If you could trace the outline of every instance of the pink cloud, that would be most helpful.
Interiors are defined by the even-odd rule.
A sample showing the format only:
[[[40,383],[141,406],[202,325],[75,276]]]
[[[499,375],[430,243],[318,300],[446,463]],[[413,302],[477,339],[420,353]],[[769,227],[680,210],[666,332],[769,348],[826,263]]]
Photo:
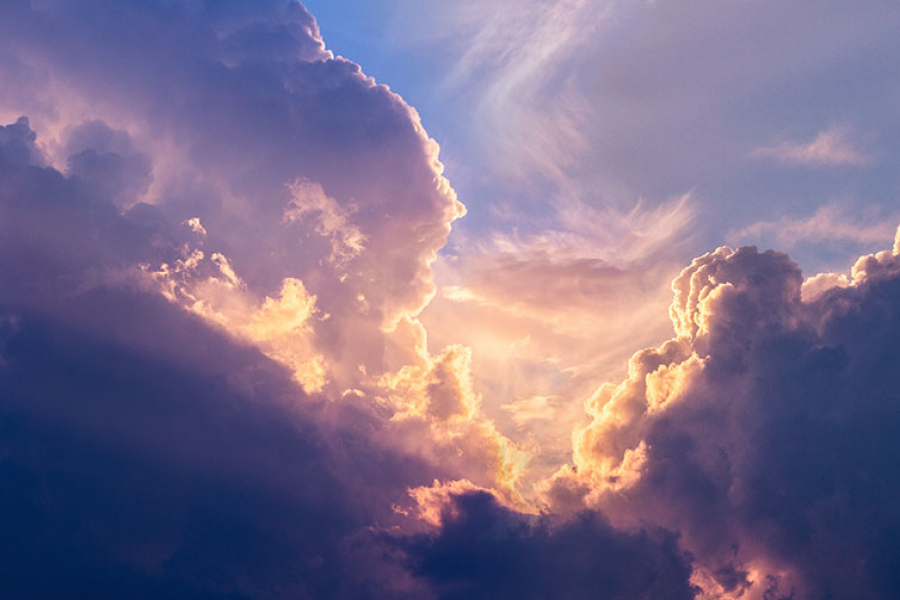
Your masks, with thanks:
[[[797,142],[785,141],[773,146],[758,148],[751,153],[751,157],[758,158],[773,159],[786,165],[795,166],[826,167],[831,166],[848,166],[861,167],[870,164],[873,160],[871,156],[860,148],[857,142],[853,140],[847,128],[833,127],[818,133],[814,139],[808,142]]]

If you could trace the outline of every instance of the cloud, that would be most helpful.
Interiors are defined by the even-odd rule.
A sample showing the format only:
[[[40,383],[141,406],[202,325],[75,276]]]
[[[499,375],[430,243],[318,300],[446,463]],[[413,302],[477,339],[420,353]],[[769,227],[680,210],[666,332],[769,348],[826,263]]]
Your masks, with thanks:
[[[585,404],[593,422],[575,434],[575,470],[563,469],[548,484],[548,499],[560,506],[578,496],[609,514],[615,523],[652,522],[682,533],[682,546],[696,557],[694,580],[711,597],[882,598],[896,587],[896,494],[898,480],[890,462],[897,451],[893,429],[899,419],[894,390],[898,387],[894,339],[900,324],[900,258],[891,250],[861,257],[854,265],[850,282],[826,277],[814,297],[801,302],[801,273],[785,254],[747,247],[736,250],[723,248],[694,260],[673,283],[671,315],[678,337],[633,355],[626,381],[605,385]]]
[[[321,392],[326,383],[326,371],[323,356],[314,349],[313,330],[315,322],[324,318],[316,307],[316,297],[308,293],[302,281],[294,278],[285,278],[276,298],[266,296],[260,303],[248,292],[246,283],[235,273],[227,256],[214,252],[208,259],[203,251],[184,244],[181,256],[171,263],[163,261],[156,269],[147,264],[140,264],[141,282],[146,289],[160,293],[171,302],[179,305],[236,337],[252,343],[270,357],[289,367],[298,383],[308,392]],[[200,227],[199,219],[193,219],[186,222],[195,234]]]
[[[621,348],[660,333],[659,282],[697,212],[688,197],[626,211],[588,203],[581,187],[554,208],[555,225],[494,237],[481,257],[452,270],[440,297],[434,267],[454,221],[465,214],[416,112],[398,96],[326,49],[311,15],[296,1],[119,3],[51,1],[6,3],[0,23],[0,111],[30,116],[0,129],[0,475],[0,516],[7,534],[0,569],[14,596],[353,598],[504,597],[693,597],[691,579],[710,595],[884,597],[897,587],[895,437],[898,248],[861,257],[848,275],[812,278],[804,302],[800,270],[784,254],[723,248],[695,260],[676,280],[671,310],[676,338],[634,355],[623,383],[594,388]],[[619,131],[643,85],[664,83],[665,99],[707,119],[709,104],[684,102],[719,79],[654,78],[686,52],[645,52],[652,35],[641,30],[623,57],[647,56],[652,64],[604,71],[598,82],[621,78],[611,117],[604,121],[613,148],[634,154],[674,115],[651,104],[630,148]],[[500,59],[506,102],[520,90],[556,88],[540,73],[570,51],[550,38]],[[548,19],[540,34],[573,43],[589,2],[524,10],[526,21]],[[544,483],[550,513],[535,515],[524,494],[529,474],[554,471],[571,441],[558,433],[577,423],[573,461]],[[659,3],[653,26],[692,12]],[[578,407],[549,398],[580,398],[588,387],[587,416]],[[480,344],[454,343],[447,331],[465,321],[459,332]],[[516,417],[537,433],[518,436]],[[602,158],[597,151],[559,167]],[[541,126],[521,139],[542,142]]]
[[[92,596],[109,573],[121,578],[106,588],[121,596],[256,597],[424,597],[430,584],[410,573],[396,556],[354,547],[369,528],[395,531],[393,506],[426,481],[467,479],[519,503],[517,484],[527,456],[480,411],[480,396],[472,387],[469,351],[459,345],[431,354],[417,314],[435,291],[431,263],[463,208],[441,173],[436,144],[427,138],[415,113],[401,99],[323,49],[307,14],[297,4],[262,3],[249,13],[239,3],[206,8],[174,3],[131,12],[127,7],[58,3],[16,7],[21,33],[4,26],[4,43],[49,76],[9,103],[36,115],[0,129],[0,173],[3,373],[8,428],[4,457],[10,456],[8,480],[26,482],[4,497],[10,516],[23,509],[29,516],[15,533],[20,556],[8,556],[17,589],[26,590],[34,578],[48,582],[35,595],[58,596],[57,581]],[[264,54],[240,50],[245,33]],[[95,499],[78,500],[85,481]],[[46,538],[28,539],[34,528],[49,532]],[[159,74],[152,83],[131,71]],[[70,522],[71,537],[53,536]],[[134,57],[127,68],[113,55]]]
[[[416,23],[401,34],[417,45],[439,42],[453,53],[446,75],[440,83],[441,87],[472,99],[472,119],[482,134],[482,141],[488,148],[492,165],[521,178],[532,178],[535,172],[562,180],[565,169],[577,164],[590,143],[584,127],[590,116],[590,103],[571,80],[567,80],[573,60],[605,22],[613,2],[600,3],[581,0],[557,0],[542,3],[495,0],[490,2],[467,1],[427,7],[403,2],[397,18],[401,23]]]
[[[183,225],[187,225],[194,233],[200,236],[205,236],[207,233],[200,220],[198,217],[193,217],[182,222]]]
[[[834,273],[820,273],[804,280],[801,289],[801,296],[804,302],[808,302],[813,301],[824,293],[833,288],[847,287],[851,282],[846,275]]]
[[[527,458],[536,447],[532,440],[515,440],[497,425],[496,405],[484,411],[471,367],[447,358],[468,353],[448,337],[426,336],[418,316],[436,292],[433,266],[454,222],[466,212],[443,173],[436,146],[423,129],[417,113],[398,96],[362,73],[359,67],[326,51],[310,16],[299,5],[265,1],[252,12],[235,3],[216,6],[153,5],[139,12],[116,8],[89,10],[62,1],[23,13],[29,34],[9,32],[12,49],[50,77],[52,84],[34,86],[42,102],[20,101],[45,140],[52,164],[66,165],[68,148],[147,157],[152,168],[149,189],[136,186],[115,202],[141,213],[149,210],[138,201],[152,202],[156,220],[189,225],[147,243],[165,245],[166,252],[149,252],[122,261],[121,270],[141,264],[144,285],[289,368],[306,392],[342,401],[379,415],[378,443],[443,466],[440,470],[519,497]],[[550,231],[551,239],[534,241],[559,248],[581,243],[601,231],[588,220],[609,220],[607,241],[628,237],[614,248],[641,257],[671,242],[690,215],[686,199],[656,210],[640,207],[621,213],[572,202],[559,218],[584,225],[574,238]],[[442,406],[459,399],[466,410],[447,414],[415,410],[419,405]],[[128,69],[110,55],[137,56]],[[96,169],[114,180],[112,164]],[[193,236],[193,218],[207,233]],[[157,73],[153,82],[135,72]],[[161,89],[183,90],[176,97]],[[73,62],[76,52],[88,58]]]
[[[355,211],[355,207],[342,208],[334,199],[327,196],[320,184],[298,181],[289,186],[292,193],[292,199],[284,213],[283,220],[288,223],[293,223],[311,215],[318,219],[314,229],[319,235],[332,238],[332,253],[329,259],[334,260],[340,258],[346,260],[359,254],[364,249],[365,237],[358,228],[350,223],[350,214]]]
[[[4,161],[11,164],[26,165],[39,162],[43,157],[34,143],[37,135],[32,131],[27,117],[21,117],[14,123],[0,128],[0,146],[3,152],[2,157]]]
[[[451,495],[442,516],[442,527],[435,532],[412,537],[404,542],[414,572],[433,583],[438,599],[518,598],[525,599],[602,597],[609,598],[686,599],[695,597],[687,579],[690,570],[687,557],[678,550],[675,536],[663,531],[651,530],[629,533],[614,530],[600,515],[586,512],[568,521],[554,523],[548,518],[523,516],[501,507],[490,494],[478,491]]]
[[[431,528],[440,528],[443,520],[451,515],[455,518],[459,516],[457,508],[456,498],[470,493],[483,493],[492,497],[501,504],[503,499],[492,494],[491,490],[479,487],[466,479],[453,481],[443,482],[436,480],[429,486],[421,486],[409,490],[409,495],[414,504],[410,510],[395,506],[395,510],[407,513],[412,513],[418,519]]]
[[[596,515],[554,529],[495,503],[492,495],[455,497],[478,486],[448,477],[455,466],[430,465],[390,448],[398,430],[369,403],[310,397],[294,382],[290,371],[206,316],[184,309],[179,300],[207,284],[228,300],[216,313],[247,316],[246,330],[264,340],[304,329],[317,304],[298,281],[287,278],[279,296],[250,309],[227,306],[243,298],[249,288],[221,253],[210,258],[189,244],[202,242],[188,224],[167,221],[158,209],[143,204],[124,211],[108,196],[52,168],[22,162],[34,149],[34,134],[24,121],[0,129],[0,281],[0,480],[0,523],[5,533],[0,570],[8,593],[38,598],[104,595],[135,598],[422,598],[447,596],[455,586],[503,596],[521,591],[517,570],[527,566],[541,594],[555,586],[577,595],[597,589],[662,598],[689,597],[688,558],[676,549],[674,535],[660,531],[632,534],[616,532]],[[467,350],[451,347],[438,357],[423,356],[423,368],[406,370],[404,382],[415,393],[398,400],[398,422],[416,417],[445,435],[454,451],[464,450],[476,475],[502,439],[486,423],[471,420],[479,405],[469,379]],[[443,557],[464,565],[475,554],[484,519],[504,533],[496,550],[519,548],[494,578],[481,571],[444,571]],[[147,285],[147,275],[133,266],[163,260],[162,280],[171,281],[170,298]],[[394,510],[410,492],[423,510],[407,517]],[[432,520],[428,534],[417,534],[401,518]],[[590,562],[560,560],[568,552],[592,554]],[[458,508],[453,519],[434,520],[452,501]],[[427,485],[426,473],[451,483]]]
[[[536,420],[549,420],[555,417],[558,408],[553,405],[558,404],[562,398],[558,396],[538,396],[540,395],[521,398],[511,403],[502,405],[501,408],[509,412],[513,420],[518,426],[523,427]]]
[[[111,198],[115,204],[130,206],[136,204],[148,190],[152,180],[152,169],[149,157],[135,150],[128,132],[112,130],[104,121],[92,120],[76,126],[68,133],[65,151],[67,158],[67,173],[96,188],[96,193]]]
[[[806,166],[817,167],[840,166],[865,166],[872,162],[872,158],[868,154],[861,150],[845,128],[835,127],[819,132],[814,139],[807,143],[792,142],[786,141],[773,146],[758,148],[752,152],[751,157],[772,159],[790,166]]]
[[[671,295],[667,283],[679,270],[672,254],[690,239],[695,213],[692,198],[686,194],[655,208],[639,203],[626,212],[594,208],[575,201],[556,207],[552,226],[532,232],[493,235],[488,241],[474,241],[437,262],[439,293],[420,316],[432,343],[439,347],[459,343],[471,348],[475,388],[484,392],[483,409],[503,434],[534,455],[521,481],[524,495],[533,496],[531,485],[553,472],[571,451],[568,433],[583,416],[579,400],[592,392],[599,382],[624,375],[623,363],[636,348],[667,338],[672,330],[664,311]],[[533,412],[522,403],[529,398],[556,398],[552,405]],[[528,414],[542,417],[524,420]]]
[[[595,258],[627,264],[650,258],[685,243],[697,212],[694,195],[689,192],[653,205],[639,200],[625,211],[609,206],[596,207],[576,199],[562,199],[550,209],[555,213],[552,224],[540,230],[523,234],[515,231],[510,235],[499,233],[494,236],[492,251],[515,253],[546,253],[561,258]]]
[[[5,109],[22,111],[41,134],[49,165],[68,165],[65,174],[84,183],[84,193],[168,225],[153,238],[139,238],[157,251],[132,252],[115,265],[121,278],[139,275],[144,285],[290,368],[306,392],[376,404],[368,409],[404,412],[417,401],[380,388],[382,378],[425,363],[440,363],[441,350],[432,358],[419,331],[418,314],[435,294],[433,264],[450,231],[451,223],[465,213],[438,160],[438,146],[423,130],[418,114],[398,96],[362,73],[360,67],[327,51],[312,17],[298,2],[262,1],[250,9],[240,3],[150,3],[139,10],[98,0],[87,5],[62,1],[15,8],[18,27],[3,26],[4,46],[44,77],[32,84],[28,94],[13,95]],[[464,476],[480,481],[491,477],[517,453],[482,413],[474,412],[465,435],[457,435],[447,451],[466,453]],[[169,223],[187,223],[181,232],[173,232]],[[111,277],[98,265],[96,278]]]
[[[728,234],[728,239],[733,242],[757,241],[762,238],[772,240],[780,247],[789,248],[799,243],[821,243],[848,242],[861,245],[876,243],[881,244],[893,238],[894,230],[889,220],[878,214],[877,219],[861,218],[843,204],[827,204],[818,208],[813,215],[805,218],[797,218],[783,217],[778,220],[759,222]],[[879,222],[872,223],[873,219]]]
[[[443,174],[436,144],[427,136],[415,111],[386,87],[365,76],[358,66],[327,52],[309,13],[297,2],[264,1],[251,10],[238,4],[150,4],[137,11],[99,1],[88,4],[57,2],[15,9],[18,27],[4,26],[5,44],[15,56],[46,76],[3,108],[27,114],[44,139],[53,164],[63,164],[73,155],[71,173],[91,182],[91,168],[103,172],[109,191],[129,207],[141,200],[151,202],[172,222],[198,218],[207,232],[204,247],[226,256],[257,304],[278,293],[286,278],[299,279],[332,319],[314,332],[329,364],[328,378],[342,388],[353,387],[360,363],[373,373],[401,367],[382,363],[387,334],[403,317],[414,317],[434,294],[432,263],[450,231],[450,223],[465,212]],[[139,168],[132,150],[144,157],[140,173],[125,170]],[[120,175],[136,187],[118,190]],[[133,57],[131,64],[113,57]]]
[[[699,244],[677,257],[681,261],[728,241],[723,234],[775,215],[787,206],[794,215],[810,214],[827,198],[852,198],[853,207],[885,206],[894,193],[898,131],[893,109],[900,99],[891,82],[894,65],[882,57],[898,55],[898,14],[890,1],[879,0],[858,11],[832,1],[788,0],[761,12],[705,0],[690,0],[686,6],[671,2],[609,2],[484,0],[480,2],[386,2],[401,7],[386,23],[402,23],[378,42],[387,48],[396,66],[385,68],[420,96],[425,115],[445,144],[455,181],[477,219],[459,225],[481,235],[487,223],[524,230],[541,221],[560,196],[577,196],[584,204],[625,209],[635,197],[652,206],[686,190],[697,190],[697,220],[692,229]],[[749,159],[753,149],[857,164],[843,168],[782,168],[776,157]],[[462,75],[439,95],[433,90],[457,64]],[[868,248],[842,249],[834,260],[844,262]],[[816,9],[815,21],[802,17]],[[411,48],[416,60],[404,60]]]
[[[426,357],[422,365],[407,365],[397,372],[383,376],[374,391],[382,395],[394,411],[389,425],[383,433],[384,444],[404,449],[435,464],[449,466],[462,477],[486,488],[496,488],[500,494],[514,502],[521,502],[518,488],[530,455],[497,430],[493,422],[485,417],[481,409],[481,396],[474,391],[471,370],[471,350],[457,345],[448,347],[437,357]]]
[[[21,162],[22,157],[34,152],[35,137],[24,121],[0,129],[0,280],[0,422],[0,507],[5,540],[0,568],[6,593],[39,598],[82,596],[229,598],[393,597],[393,593],[363,580],[345,545],[405,495],[404,488],[425,484],[420,467],[356,433],[368,423],[361,413],[334,428],[317,416],[317,405],[295,384],[286,368],[144,287],[132,267],[137,261],[178,254],[180,226],[167,226],[156,211],[145,205],[122,213],[111,198],[51,168]],[[292,297],[286,292],[274,306],[262,306],[261,315],[269,318]]]

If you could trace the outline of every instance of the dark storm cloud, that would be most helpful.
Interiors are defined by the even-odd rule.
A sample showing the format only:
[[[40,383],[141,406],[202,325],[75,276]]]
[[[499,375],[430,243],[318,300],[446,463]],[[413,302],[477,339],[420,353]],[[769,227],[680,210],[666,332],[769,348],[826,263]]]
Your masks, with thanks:
[[[432,582],[439,598],[447,600],[473,600],[498,598],[580,600],[595,598],[622,600],[638,598],[679,600],[694,598],[694,591],[688,582],[691,561],[677,549],[677,537],[664,531],[627,533],[613,529],[599,514],[586,512],[562,523],[551,524],[547,518],[522,515],[501,507],[490,494],[481,491],[454,496],[444,511],[441,529],[434,534],[412,538],[406,543],[414,572]]]

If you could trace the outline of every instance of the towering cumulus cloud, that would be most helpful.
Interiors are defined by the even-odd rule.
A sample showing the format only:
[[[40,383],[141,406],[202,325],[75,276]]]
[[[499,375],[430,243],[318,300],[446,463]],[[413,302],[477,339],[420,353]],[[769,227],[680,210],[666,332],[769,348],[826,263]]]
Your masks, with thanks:
[[[849,277],[819,276],[808,283],[819,288],[812,301],[801,301],[801,272],[784,254],[747,247],[734,251],[724,247],[697,259],[674,281],[671,314],[677,337],[654,349],[638,352],[631,360],[628,379],[617,386],[605,385],[586,403],[593,422],[575,435],[575,470],[562,469],[548,486],[549,498],[559,506],[585,503],[605,510],[618,524],[648,520],[683,533],[683,546],[696,556],[695,580],[711,598],[886,598],[895,595],[898,585],[898,493],[897,458],[900,446],[896,432],[900,422],[900,357],[895,349],[900,323],[900,248],[859,258]]]
[[[176,239],[159,234],[150,244],[160,252],[135,258],[146,282],[171,300],[289,367],[306,392],[365,399],[366,407],[396,412],[394,376],[405,367],[427,379],[435,364],[417,315],[434,293],[432,262],[464,208],[443,175],[436,144],[426,135],[414,110],[386,87],[365,76],[358,66],[327,51],[309,14],[299,3],[276,0],[260,2],[8,2],[2,26],[4,98],[3,110],[12,118],[25,114],[38,134],[44,161],[123,210],[154,215],[168,223],[184,224]],[[420,427],[467,478],[512,489],[524,456],[475,411],[451,431],[428,422]],[[417,445],[401,432],[388,438],[407,451]],[[497,465],[490,472],[470,466],[473,461]],[[398,430],[410,419],[397,419]]]
[[[11,87],[7,110],[27,114],[43,136],[53,165],[64,165],[69,174],[113,192],[115,202],[128,206],[143,201],[155,204],[174,222],[197,218],[208,233],[204,247],[219,252],[245,288],[247,301],[278,293],[287,277],[301,280],[320,308],[308,325],[331,369],[319,379],[347,385],[360,365],[375,371],[386,369],[384,330],[392,330],[402,318],[415,315],[432,293],[430,262],[449,234],[449,224],[463,212],[437,161],[437,147],[425,134],[414,111],[389,90],[363,75],[358,66],[326,52],[311,16],[299,4],[287,2],[128,3],[98,2],[13,3],[1,27],[13,61],[3,67],[5,81],[27,76],[36,80],[33,85]],[[238,299],[221,289],[201,289],[190,267],[184,267],[177,291],[228,317],[223,305]]]

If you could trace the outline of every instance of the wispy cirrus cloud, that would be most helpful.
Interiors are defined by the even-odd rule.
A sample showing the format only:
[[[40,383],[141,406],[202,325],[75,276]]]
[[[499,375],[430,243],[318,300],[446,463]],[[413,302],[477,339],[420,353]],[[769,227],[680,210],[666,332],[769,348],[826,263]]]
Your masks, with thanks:
[[[843,127],[832,127],[818,133],[815,138],[808,142],[784,141],[775,145],[758,148],[751,153],[752,158],[769,159],[790,166],[822,167],[837,166],[861,167],[871,164],[874,159],[853,137],[848,129]]]
[[[419,31],[428,33],[414,43],[431,43],[437,38],[454,51],[449,70],[440,83],[444,93],[471,98],[474,119],[496,167],[521,177],[530,177],[535,174],[552,177],[562,184],[565,170],[577,164],[591,146],[586,123],[591,115],[591,103],[580,87],[576,70],[579,58],[611,15],[616,4],[615,0],[552,0],[548,2],[481,1],[465,0],[441,5],[403,4],[404,21],[416,22]]]
[[[391,41],[404,48],[431,51],[445,69],[423,75],[451,120],[444,137],[465,143],[466,177],[456,179],[477,216],[480,202],[502,197],[517,209],[537,214],[556,201],[549,196],[560,188],[594,205],[629,197],[664,198],[688,189],[699,189],[707,199],[703,224],[709,245],[723,243],[722,232],[734,227],[752,205],[788,203],[802,211],[818,205],[836,166],[853,187],[858,205],[879,203],[878,190],[890,182],[896,125],[892,115],[898,97],[886,62],[875,57],[896,55],[898,12],[889,2],[876,2],[856,11],[830,3],[814,21],[803,17],[815,8],[809,0],[789,0],[760,11],[744,4],[732,6],[708,0],[676,2],[487,0],[464,2],[404,2],[405,26]],[[758,177],[761,163],[798,167]],[[867,94],[855,94],[871,82],[881,82]],[[422,107],[430,123],[442,118]],[[516,212],[506,209],[498,219]]]
[[[758,243],[762,240],[772,241],[779,247],[790,248],[802,243],[846,242],[859,245],[876,243],[882,244],[893,238],[896,229],[894,225],[900,216],[896,214],[886,216],[872,211],[861,215],[855,213],[844,204],[834,203],[819,207],[812,215],[805,217],[795,217],[785,216],[775,220],[761,221],[741,229],[732,231],[727,234],[728,242],[737,244]]]

